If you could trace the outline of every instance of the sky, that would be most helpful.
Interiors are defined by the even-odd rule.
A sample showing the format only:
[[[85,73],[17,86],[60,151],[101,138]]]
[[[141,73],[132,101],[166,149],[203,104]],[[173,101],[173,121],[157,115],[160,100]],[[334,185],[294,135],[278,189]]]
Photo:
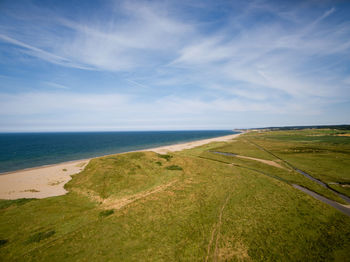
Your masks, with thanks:
[[[350,124],[350,1],[309,1],[205,1],[110,1],[52,1],[48,0],[32,1],[0,0],[0,132],[171,130],[187,130],[248,128],[272,126],[340,124]]]

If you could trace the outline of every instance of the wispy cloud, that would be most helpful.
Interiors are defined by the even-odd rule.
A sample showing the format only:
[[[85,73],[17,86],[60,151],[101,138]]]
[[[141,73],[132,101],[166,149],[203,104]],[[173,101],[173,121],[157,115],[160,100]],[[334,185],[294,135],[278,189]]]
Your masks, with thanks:
[[[14,45],[23,49],[21,49],[22,52],[37,58],[42,59],[48,62],[64,66],[72,67],[89,70],[90,68],[77,64],[76,64],[72,62],[66,58],[60,56],[43,50],[34,46],[25,43],[10,37],[2,34],[0,34],[0,41],[6,42]]]
[[[35,37],[23,35],[11,36],[4,33],[0,35],[1,40],[21,47],[23,52],[46,61],[64,66],[88,69],[118,71],[131,69],[158,64],[163,55],[168,55],[170,51],[175,53],[181,40],[188,37],[192,30],[192,26],[170,17],[168,13],[159,12],[160,4],[134,3],[126,1],[119,5],[120,9],[114,12],[113,16],[125,16],[126,20],[116,23],[113,19],[106,21],[100,17],[96,19],[84,17],[76,20],[69,19],[55,14],[50,16],[46,19],[42,16],[40,23],[46,22],[50,25],[38,29],[36,24],[30,25],[26,24],[22,25],[28,30],[32,29],[38,35]],[[64,35],[51,30],[50,26],[65,28]],[[25,37],[29,44],[24,40],[18,40]],[[157,58],[151,61],[149,57]],[[50,53],[45,49],[51,49]]]
[[[65,118],[67,113],[78,112],[90,121],[88,114],[101,126],[113,118],[115,127],[120,119],[121,126],[128,126],[123,119],[153,123],[164,120],[168,116],[174,119],[186,119],[195,115],[199,120],[195,125],[203,126],[204,121],[212,122],[221,127],[225,121],[235,124],[228,118],[237,112],[257,115],[249,120],[241,119],[242,123],[252,123],[266,115],[284,120],[280,115],[294,113],[294,120],[303,115],[324,116],[329,108],[343,108],[350,100],[349,86],[350,20],[336,4],[326,2],[315,6],[308,2],[301,2],[278,4],[266,1],[179,3],[175,2],[119,1],[108,3],[105,9],[94,6],[94,15],[69,14],[67,10],[53,12],[48,7],[35,6],[33,13],[27,12],[10,14],[5,24],[0,27],[0,47],[15,56],[17,51],[33,58],[29,61],[20,61],[28,67],[35,65],[35,61],[44,61],[63,70],[79,70],[67,73],[50,71],[50,78],[39,76],[34,80],[56,89],[57,93],[33,92],[0,95],[2,115],[32,115],[38,117],[39,112],[55,112]],[[74,72],[79,72],[79,76],[88,79],[92,73],[100,72],[100,82],[76,81],[74,91],[65,78],[78,78]],[[50,103],[56,100],[64,101],[64,106],[55,106]],[[54,79],[45,83],[42,79]],[[89,125],[82,120],[81,125]]]
[[[63,89],[70,89],[70,88],[64,85],[59,84],[52,82],[43,82],[44,85],[49,86],[54,88]]]

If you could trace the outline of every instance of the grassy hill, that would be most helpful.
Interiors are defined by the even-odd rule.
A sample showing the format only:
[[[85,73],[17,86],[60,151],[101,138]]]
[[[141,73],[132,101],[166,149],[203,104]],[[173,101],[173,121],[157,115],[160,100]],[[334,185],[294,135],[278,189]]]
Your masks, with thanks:
[[[291,184],[299,184],[328,198],[346,204],[338,195],[294,171],[289,165],[297,167],[335,188],[339,192],[349,195],[350,175],[347,171],[350,164],[350,137],[333,130],[294,130],[290,131],[253,132],[242,135],[236,140],[211,144],[162,156],[152,152],[138,152],[98,158],[91,161],[83,172],[78,174],[66,185],[67,195],[38,200],[28,200],[0,201],[0,261],[7,261],[303,261],[349,261],[350,239],[350,217],[292,187]],[[240,155],[236,156],[218,154],[213,152],[225,152]]]

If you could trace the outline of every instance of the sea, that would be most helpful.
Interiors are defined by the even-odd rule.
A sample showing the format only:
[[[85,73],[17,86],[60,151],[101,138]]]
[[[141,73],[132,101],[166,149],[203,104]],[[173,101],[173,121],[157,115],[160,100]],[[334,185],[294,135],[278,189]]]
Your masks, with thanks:
[[[143,131],[121,132],[80,132],[38,133],[0,133],[0,173],[47,165],[76,160],[95,157],[156,147],[186,142],[228,135],[238,133],[230,130],[205,130],[203,131]]]

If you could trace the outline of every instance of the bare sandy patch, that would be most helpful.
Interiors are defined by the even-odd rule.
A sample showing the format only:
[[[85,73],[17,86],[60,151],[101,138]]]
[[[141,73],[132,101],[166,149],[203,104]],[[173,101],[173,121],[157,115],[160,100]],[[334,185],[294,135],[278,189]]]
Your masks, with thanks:
[[[36,198],[44,198],[54,196],[62,195],[68,192],[64,188],[64,184],[70,180],[72,175],[82,171],[85,166],[90,160],[78,160],[80,161],[75,161],[29,169],[8,173],[0,175],[0,199]]]
[[[337,134],[337,136],[341,136],[350,137],[350,133],[346,133],[348,134]]]

